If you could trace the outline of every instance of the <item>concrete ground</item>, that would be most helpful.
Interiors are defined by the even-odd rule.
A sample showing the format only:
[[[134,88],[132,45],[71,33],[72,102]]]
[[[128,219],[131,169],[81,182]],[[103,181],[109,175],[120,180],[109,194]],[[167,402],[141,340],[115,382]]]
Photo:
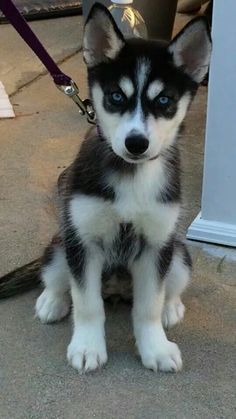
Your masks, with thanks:
[[[169,332],[168,336],[179,344],[182,351],[184,363],[183,371],[177,375],[160,373],[156,374],[143,368],[135,351],[130,319],[130,307],[122,302],[116,307],[107,304],[107,336],[109,360],[104,370],[81,376],[66,363],[65,354],[71,331],[70,318],[56,325],[42,325],[34,317],[34,303],[40,291],[36,290],[30,293],[0,302],[0,415],[1,419],[56,418],[70,419],[79,418],[161,418],[236,418],[235,387],[235,362],[236,250],[227,248],[191,242],[190,248],[194,261],[194,272],[192,285],[183,297],[187,308],[185,322]],[[38,257],[57,227],[52,202],[53,187],[60,172],[71,162],[87,128],[87,122],[80,117],[76,106],[55,88],[49,76],[42,74],[43,69],[15,32],[8,26],[0,26],[1,50],[0,77],[11,97],[17,117],[11,120],[0,120],[1,161],[0,216],[0,275],[5,273]],[[184,195],[186,203],[184,226],[188,225],[199,211],[203,161],[203,145],[207,89],[202,86],[187,117],[185,131],[180,139],[182,152]],[[86,77],[80,51],[82,17],[74,17],[36,22],[32,25],[57,61],[61,61],[61,68],[78,82],[82,95],[86,96]],[[178,17],[176,26],[180,27],[185,19]]]

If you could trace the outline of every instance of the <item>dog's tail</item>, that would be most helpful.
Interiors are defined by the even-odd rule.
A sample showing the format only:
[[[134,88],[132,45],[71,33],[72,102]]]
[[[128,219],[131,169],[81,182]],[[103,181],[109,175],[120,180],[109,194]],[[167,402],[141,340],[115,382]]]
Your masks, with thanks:
[[[38,286],[40,283],[41,258],[33,261],[11,272],[0,278],[0,299],[7,298],[17,294],[19,294],[34,288]]]

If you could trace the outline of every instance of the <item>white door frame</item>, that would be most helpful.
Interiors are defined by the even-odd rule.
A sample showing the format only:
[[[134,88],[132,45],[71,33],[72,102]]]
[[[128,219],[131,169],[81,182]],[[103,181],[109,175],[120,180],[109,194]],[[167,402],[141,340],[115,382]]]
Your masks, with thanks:
[[[222,244],[236,247],[236,0],[214,0],[212,29],[213,47],[209,81],[205,150],[202,199],[200,213],[189,227],[187,234],[189,239]]]

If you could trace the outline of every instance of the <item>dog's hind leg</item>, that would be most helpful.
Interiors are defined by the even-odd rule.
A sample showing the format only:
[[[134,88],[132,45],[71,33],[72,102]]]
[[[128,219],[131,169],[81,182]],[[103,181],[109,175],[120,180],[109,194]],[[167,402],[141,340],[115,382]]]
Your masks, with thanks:
[[[169,270],[166,275],[165,280],[166,291],[165,298],[165,303],[162,316],[163,322],[164,327],[169,328],[180,322],[183,319],[185,311],[185,307],[181,300],[181,295],[188,284],[190,280],[191,270],[191,258],[185,245],[185,244],[179,241],[176,241],[171,265]]]
[[[59,238],[55,236],[50,244],[46,249],[43,260],[41,272],[41,279],[45,286],[44,290],[37,300],[35,307],[36,315],[43,323],[47,323],[61,320],[61,319],[67,315],[70,309],[71,301],[68,293],[70,286],[69,280],[71,275],[66,259],[65,252]]]

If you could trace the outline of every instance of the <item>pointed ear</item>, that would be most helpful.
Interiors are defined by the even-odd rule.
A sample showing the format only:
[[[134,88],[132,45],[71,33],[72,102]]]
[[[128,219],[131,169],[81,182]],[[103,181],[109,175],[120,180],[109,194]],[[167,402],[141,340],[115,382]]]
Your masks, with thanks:
[[[189,75],[195,82],[199,83],[203,80],[207,73],[210,61],[211,52],[212,46],[210,33],[207,21],[205,18],[201,17],[195,19],[185,26],[185,28],[173,39],[168,48],[169,52],[172,54],[174,63],[177,67],[182,67],[185,73]]]
[[[84,60],[88,67],[92,67],[101,63],[115,58],[125,44],[124,38],[106,7],[98,3],[95,3],[90,12],[85,25],[84,31],[83,46]]]

